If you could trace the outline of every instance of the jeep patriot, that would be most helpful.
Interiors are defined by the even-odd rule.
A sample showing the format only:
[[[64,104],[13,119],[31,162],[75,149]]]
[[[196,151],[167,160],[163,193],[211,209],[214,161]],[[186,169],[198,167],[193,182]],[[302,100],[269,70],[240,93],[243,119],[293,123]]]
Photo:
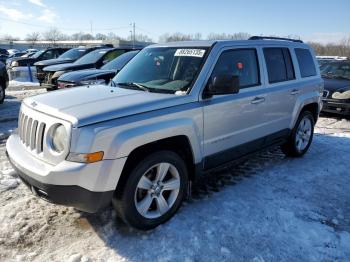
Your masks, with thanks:
[[[137,54],[112,80],[109,86],[102,85],[88,86],[58,91],[27,98],[23,102],[20,110],[18,128],[8,139],[6,146],[9,159],[23,181],[37,196],[54,203],[72,206],[85,212],[96,212],[112,202],[119,216],[130,226],[141,229],[151,229],[168,220],[174,215],[189,191],[191,181],[204,172],[267,147],[279,145],[287,156],[299,157],[306,153],[312,141],[314,128],[321,108],[323,84],[313,50],[300,40],[262,37],[253,37],[243,41],[194,41],[159,44],[148,46]]]

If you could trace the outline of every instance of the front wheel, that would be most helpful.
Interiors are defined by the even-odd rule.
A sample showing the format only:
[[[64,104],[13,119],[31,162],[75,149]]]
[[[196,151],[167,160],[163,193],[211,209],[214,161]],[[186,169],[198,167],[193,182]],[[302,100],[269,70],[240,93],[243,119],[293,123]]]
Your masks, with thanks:
[[[306,153],[310,146],[313,138],[315,121],[313,116],[311,112],[307,111],[303,111],[300,115],[298,119],[290,137],[286,144],[281,147],[282,151],[288,156],[297,157],[301,157]]]
[[[188,183],[188,175],[186,165],[183,159],[176,153],[169,151],[159,151],[148,156],[137,165],[128,175],[127,180],[120,192],[116,192],[113,202],[118,214],[123,220],[123,221],[131,226],[142,230],[146,230],[154,228],[170,219],[177,211],[186,195]]]

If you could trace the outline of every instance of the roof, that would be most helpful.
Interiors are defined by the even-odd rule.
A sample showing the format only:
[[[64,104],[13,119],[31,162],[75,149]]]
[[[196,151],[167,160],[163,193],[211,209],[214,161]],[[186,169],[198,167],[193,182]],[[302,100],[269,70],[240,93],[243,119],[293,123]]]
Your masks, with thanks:
[[[214,44],[225,45],[231,45],[235,46],[244,45],[250,44],[248,45],[281,45],[302,46],[307,46],[306,44],[302,43],[284,40],[198,40],[194,41],[185,41],[171,42],[159,44],[155,44],[148,47],[210,47]]]

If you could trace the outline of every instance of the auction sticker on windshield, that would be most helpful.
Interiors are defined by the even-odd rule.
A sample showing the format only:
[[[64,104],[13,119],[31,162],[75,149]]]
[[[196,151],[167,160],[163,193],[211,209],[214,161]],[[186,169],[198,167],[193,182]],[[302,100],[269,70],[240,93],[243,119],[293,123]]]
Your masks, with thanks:
[[[184,56],[199,57],[203,57],[205,52],[205,50],[201,49],[177,49],[174,55],[175,56]]]

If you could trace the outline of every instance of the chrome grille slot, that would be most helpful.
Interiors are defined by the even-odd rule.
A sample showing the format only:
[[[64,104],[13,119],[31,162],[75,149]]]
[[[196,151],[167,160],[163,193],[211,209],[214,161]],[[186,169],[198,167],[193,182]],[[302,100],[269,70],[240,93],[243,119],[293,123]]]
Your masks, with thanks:
[[[41,153],[43,150],[43,141],[45,130],[46,124],[44,123],[40,123],[38,126],[37,131],[38,129],[37,133],[36,146],[37,153]]]
[[[39,153],[43,152],[43,141],[45,130],[46,124],[40,121],[28,116],[22,112],[20,112],[18,124],[18,130],[19,137],[22,143],[31,150],[35,150],[35,153],[39,154]]]
[[[31,132],[32,122],[32,118],[28,118],[28,120],[26,128],[26,132],[25,145],[28,146],[29,146],[30,141],[31,137]]]
[[[38,121],[36,120],[34,121],[33,122],[31,132],[30,145],[30,149],[33,150],[35,149],[36,141],[37,131]]]

